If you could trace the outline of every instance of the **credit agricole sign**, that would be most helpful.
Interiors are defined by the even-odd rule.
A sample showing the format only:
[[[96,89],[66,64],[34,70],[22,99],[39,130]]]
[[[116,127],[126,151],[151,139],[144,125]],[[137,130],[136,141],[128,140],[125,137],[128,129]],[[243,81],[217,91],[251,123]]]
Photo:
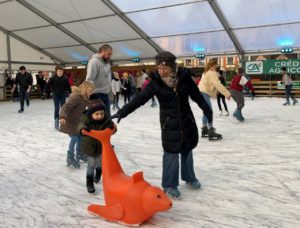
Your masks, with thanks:
[[[282,67],[286,67],[289,74],[300,74],[300,59],[292,59],[288,60],[275,60],[255,61],[249,61],[245,62],[245,66],[246,74],[252,75],[255,74],[281,74],[281,69]]]

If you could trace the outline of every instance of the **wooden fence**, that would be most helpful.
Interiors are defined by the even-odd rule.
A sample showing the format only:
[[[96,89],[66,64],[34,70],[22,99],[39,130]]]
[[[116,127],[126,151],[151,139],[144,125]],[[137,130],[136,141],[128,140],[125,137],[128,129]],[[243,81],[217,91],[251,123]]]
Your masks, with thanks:
[[[277,89],[277,81],[268,81],[252,80],[251,82],[255,90],[256,96],[267,97],[284,97],[285,95],[285,90],[283,89]],[[292,92],[295,96],[296,97],[300,97],[300,89],[293,89]],[[229,81],[227,85],[229,88],[230,83]]]

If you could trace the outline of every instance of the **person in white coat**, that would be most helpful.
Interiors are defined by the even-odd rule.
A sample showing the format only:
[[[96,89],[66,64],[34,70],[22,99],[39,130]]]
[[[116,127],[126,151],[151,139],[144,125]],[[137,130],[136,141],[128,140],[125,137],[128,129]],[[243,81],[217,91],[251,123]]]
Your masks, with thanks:
[[[125,89],[122,85],[122,84],[119,77],[119,73],[117,72],[113,72],[113,77],[111,85],[112,86],[113,100],[113,110],[115,110],[117,108],[118,111],[120,108],[118,102],[119,104],[119,96],[121,89],[121,88]]]

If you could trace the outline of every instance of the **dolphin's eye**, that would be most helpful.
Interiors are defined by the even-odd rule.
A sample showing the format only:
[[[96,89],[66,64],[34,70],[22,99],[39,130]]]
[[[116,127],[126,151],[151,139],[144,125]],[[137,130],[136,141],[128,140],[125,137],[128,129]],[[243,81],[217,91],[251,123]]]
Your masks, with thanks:
[[[159,199],[161,199],[161,195],[158,194],[157,197]]]

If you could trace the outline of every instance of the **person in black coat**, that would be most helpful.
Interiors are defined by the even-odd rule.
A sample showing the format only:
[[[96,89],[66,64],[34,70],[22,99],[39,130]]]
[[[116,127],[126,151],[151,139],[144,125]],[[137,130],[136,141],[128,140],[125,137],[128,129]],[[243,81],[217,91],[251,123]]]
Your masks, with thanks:
[[[220,113],[220,117],[223,113],[223,112],[221,104],[221,99],[222,101],[222,102],[224,106],[225,112],[225,116],[229,116],[229,114],[227,106],[225,99],[225,96],[219,92],[218,91],[217,97],[217,101]],[[218,66],[217,71],[219,74],[219,79],[222,84],[222,85],[226,86],[226,82],[224,77],[223,76],[223,72]]]
[[[208,118],[208,122],[212,122],[212,110],[205,101],[199,90],[191,77],[191,70],[184,68],[177,68],[175,60],[177,59],[171,52],[162,52],[156,56],[156,62],[158,70],[154,73],[150,83],[135,98],[116,113],[112,118],[117,118],[118,122],[125,117],[144,104],[156,94],[160,107],[160,122],[162,134],[162,145],[164,150],[163,161],[163,169],[162,186],[165,192],[172,198],[180,198],[180,193],[178,189],[179,181],[179,153],[181,156],[181,177],[188,185],[194,189],[199,189],[201,186],[194,173],[192,150],[198,145],[198,131],[195,120],[189,102],[189,98],[196,102]]]
[[[21,66],[19,69],[20,71],[21,72],[17,73],[14,83],[12,91],[12,93],[13,95],[16,88],[17,84],[18,86],[20,101],[20,110],[17,112],[21,113],[24,112],[24,102],[26,99],[26,105],[29,106],[30,102],[29,100],[31,88],[32,87],[33,79],[31,74],[27,72],[25,66]]]
[[[54,113],[55,125],[55,129],[59,130],[59,113],[60,109],[66,101],[66,93],[71,93],[71,89],[67,78],[63,73],[63,68],[60,66],[56,66],[55,71],[56,72],[54,76],[50,78],[45,87],[44,92],[44,98],[51,87],[52,91],[52,97],[54,101]]]
[[[45,88],[46,82],[44,79],[44,77],[42,71],[39,71],[37,75],[36,76],[37,86],[38,84],[40,91],[42,97],[44,89]]]

